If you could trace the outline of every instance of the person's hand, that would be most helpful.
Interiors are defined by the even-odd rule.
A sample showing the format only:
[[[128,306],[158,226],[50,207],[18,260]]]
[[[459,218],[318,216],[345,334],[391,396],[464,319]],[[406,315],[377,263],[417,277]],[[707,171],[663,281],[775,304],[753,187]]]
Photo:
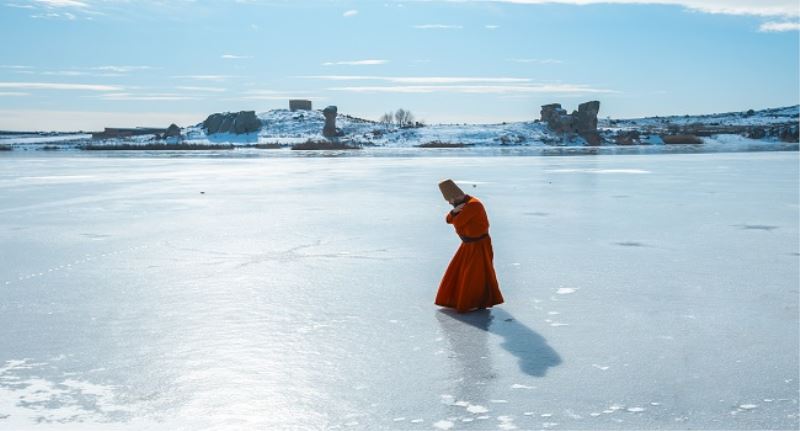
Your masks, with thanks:
[[[465,203],[461,203],[453,208],[451,211],[451,213],[455,215],[456,214],[460,213],[463,208],[465,205]]]

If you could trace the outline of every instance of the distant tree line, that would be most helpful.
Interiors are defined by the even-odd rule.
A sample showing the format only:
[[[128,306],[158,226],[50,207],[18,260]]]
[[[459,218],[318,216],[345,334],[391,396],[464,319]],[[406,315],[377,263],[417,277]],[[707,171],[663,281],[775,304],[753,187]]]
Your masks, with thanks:
[[[400,108],[393,112],[388,112],[384,114],[379,118],[379,122],[388,125],[396,125],[401,128],[405,128],[422,127],[424,123],[416,121],[414,116],[410,110]]]

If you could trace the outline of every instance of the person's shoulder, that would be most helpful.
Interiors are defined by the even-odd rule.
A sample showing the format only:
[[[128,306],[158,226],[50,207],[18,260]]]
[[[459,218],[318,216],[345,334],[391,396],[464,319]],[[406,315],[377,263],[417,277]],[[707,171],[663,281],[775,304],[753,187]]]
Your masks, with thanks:
[[[481,200],[476,197],[472,196],[470,196],[467,202],[468,207],[469,206],[482,207],[483,205],[481,201]]]

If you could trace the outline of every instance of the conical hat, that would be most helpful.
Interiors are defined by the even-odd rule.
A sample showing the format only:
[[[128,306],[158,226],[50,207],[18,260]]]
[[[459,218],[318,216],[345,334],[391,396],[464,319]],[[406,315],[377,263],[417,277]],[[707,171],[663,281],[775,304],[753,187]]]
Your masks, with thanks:
[[[444,197],[448,202],[455,199],[459,198],[465,195],[465,194],[451,179],[447,179],[439,182],[439,187]]]

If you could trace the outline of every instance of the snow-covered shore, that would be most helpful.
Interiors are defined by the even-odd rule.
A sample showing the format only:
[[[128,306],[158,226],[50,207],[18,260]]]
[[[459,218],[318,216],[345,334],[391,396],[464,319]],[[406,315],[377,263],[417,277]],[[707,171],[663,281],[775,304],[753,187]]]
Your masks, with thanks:
[[[696,143],[706,145],[709,151],[737,151],[798,149],[796,139],[780,135],[774,129],[782,126],[781,133],[797,134],[800,105],[766,110],[695,116],[677,116],[634,119],[600,119],[598,129],[603,140],[599,147],[624,147],[621,143],[635,146],[663,147],[662,134],[699,134]],[[208,135],[201,124],[182,128],[180,137],[162,138],[154,135],[92,140],[89,135],[19,136],[6,134],[0,135],[0,149],[15,150],[74,150],[82,148],[123,147],[131,149],[145,149],[149,146],[184,145],[186,149],[235,149],[250,148],[289,149],[292,145],[325,140],[322,131],[325,119],[320,111],[293,111],[278,109],[257,114],[262,126],[259,131],[245,134],[220,133]],[[436,124],[403,128],[340,114],[336,123],[344,135],[335,141],[366,148],[391,149],[417,148],[421,146],[529,149],[531,154],[559,147],[590,147],[581,136],[554,133],[546,124],[538,121],[491,124]],[[654,148],[642,152],[674,152],[675,150]]]

